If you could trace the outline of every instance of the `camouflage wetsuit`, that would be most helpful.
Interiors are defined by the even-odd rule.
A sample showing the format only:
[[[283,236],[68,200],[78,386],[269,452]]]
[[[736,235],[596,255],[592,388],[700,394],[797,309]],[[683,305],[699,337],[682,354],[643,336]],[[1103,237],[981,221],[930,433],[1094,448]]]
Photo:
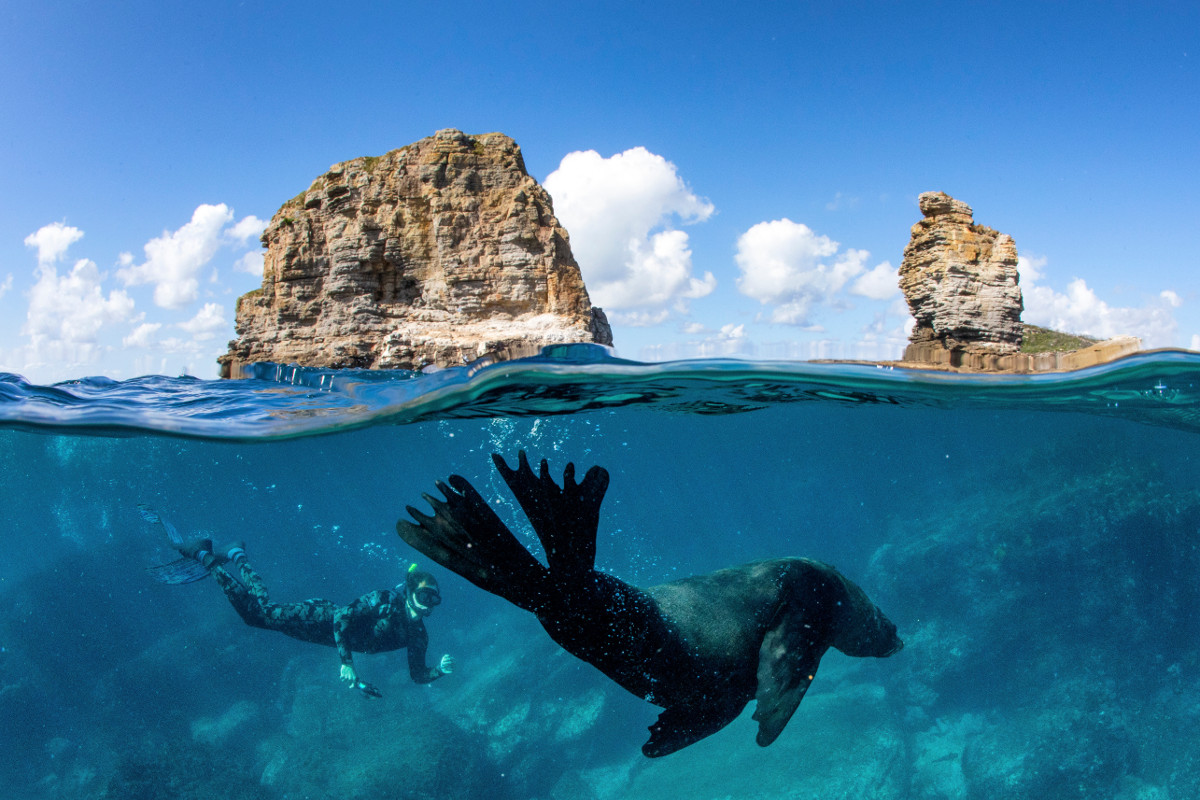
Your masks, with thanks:
[[[352,652],[377,653],[406,648],[411,678],[418,683],[428,683],[442,676],[440,670],[425,666],[428,636],[422,618],[412,619],[405,607],[405,595],[391,590],[375,590],[344,606],[338,606],[328,600],[315,599],[283,604],[270,602],[263,581],[243,557],[238,560],[241,581],[229,573],[224,566],[214,565],[211,572],[235,610],[251,626],[280,632],[300,640],[336,647],[343,665],[352,666]]]

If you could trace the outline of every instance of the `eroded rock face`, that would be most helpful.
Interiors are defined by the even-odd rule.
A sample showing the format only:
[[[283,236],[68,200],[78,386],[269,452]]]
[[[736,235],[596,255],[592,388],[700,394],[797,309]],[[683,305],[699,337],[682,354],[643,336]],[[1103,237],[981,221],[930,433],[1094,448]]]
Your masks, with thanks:
[[[238,299],[236,318],[238,337],[220,360],[223,376],[236,376],[240,365],[260,361],[338,368],[416,369],[429,364],[444,366],[464,363],[489,353],[502,357],[532,354],[545,345],[578,342],[611,343],[611,330],[602,311],[592,307],[565,231],[554,216],[549,194],[526,172],[519,146],[509,137],[496,133],[470,137],[455,129],[445,131],[379,157],[358,158],[335,165],[276,213],[262,237],[266,248],[263,287]]]
[[[942,350],[974,354],[1009,354],[1019,350],[1022,338],[1021,313],[1024,307],[1018,281],[1016,244],[1011,237],[988,227],[974,224],[972,207],[941,192],[926,192],[918,198],[924,218],[913,226],[900,271],[900,286],[917,323],[904,360],[930,361],[929,351]]]

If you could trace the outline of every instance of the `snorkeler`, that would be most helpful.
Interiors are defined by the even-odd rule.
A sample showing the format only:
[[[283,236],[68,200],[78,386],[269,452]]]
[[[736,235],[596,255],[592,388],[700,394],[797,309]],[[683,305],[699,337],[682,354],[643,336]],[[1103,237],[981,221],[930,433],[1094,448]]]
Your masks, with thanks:
[[[337,648],[341,661],[340,677],[368,697],[381,697],[380,690],[359,678],[353,664],[352,652],[377,653],[407,648],[410,676],[415,683],[429,683],[453,671],[454,657],[443,655],[437,667],[425,666],[428,637],[424,621],[442,601],[435,577],[412,564],[403,583],[390,590],[375,590],[342,607],[321,598],[292,603],[272,603],[260,576],[250,566],[242,542],[231,543],[215,551],[209,538],[183,542],[171,524],[143,505],[140,509],[145,519],[161,523],[171,537],[173,545],[184,558],[167,566],[150,569],[157,579],[170,583],[186,583],[211,573],[240,617],[250,626],[276,631],[301,640]]]

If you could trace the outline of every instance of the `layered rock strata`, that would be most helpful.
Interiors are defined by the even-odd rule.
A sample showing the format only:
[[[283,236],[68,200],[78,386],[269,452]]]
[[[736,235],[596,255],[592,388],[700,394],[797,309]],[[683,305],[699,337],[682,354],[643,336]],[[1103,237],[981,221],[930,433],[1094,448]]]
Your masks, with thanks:
[[[546,345],[581,342],[611,344],[611,331],[602,310],[592,307],[566,233],[555,218],[549,194],[526,172],[519,145],[499,132],[470,137],[455,129],[445,131],[379,157],[358,158],[334,165],[275,214],[261,239],[266,247],[262,288],[239,298],[236,314],[237,338],[220,360],[222,376],[237,377],[241,365],[261,361],[333,368],[415,369],[428,365],[456,365],[490,354],[501,358],[531,354]]]
[[[1013,354],[1020,349],[1022,338],[1021,312],[1024,306],[1018,280],[1016,244],[1010,236],[974,223],[972,207],[941,192],[926,192],[918,198],[924,218],[913,226],[900,270],[900,285],[916,322],[904,360],[926,362]]]

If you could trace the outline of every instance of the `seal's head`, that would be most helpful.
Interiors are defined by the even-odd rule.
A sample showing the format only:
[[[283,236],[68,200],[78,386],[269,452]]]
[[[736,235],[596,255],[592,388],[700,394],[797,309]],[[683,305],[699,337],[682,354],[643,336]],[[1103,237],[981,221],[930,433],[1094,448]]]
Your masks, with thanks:
[[[897,652],[905,646],[898,634],[897,627],[867,596],[859,586],[839,575],[846,590],[845,596],[840,603],[842,612],[832,645],[845,654],[858,657],[887,657]]]

